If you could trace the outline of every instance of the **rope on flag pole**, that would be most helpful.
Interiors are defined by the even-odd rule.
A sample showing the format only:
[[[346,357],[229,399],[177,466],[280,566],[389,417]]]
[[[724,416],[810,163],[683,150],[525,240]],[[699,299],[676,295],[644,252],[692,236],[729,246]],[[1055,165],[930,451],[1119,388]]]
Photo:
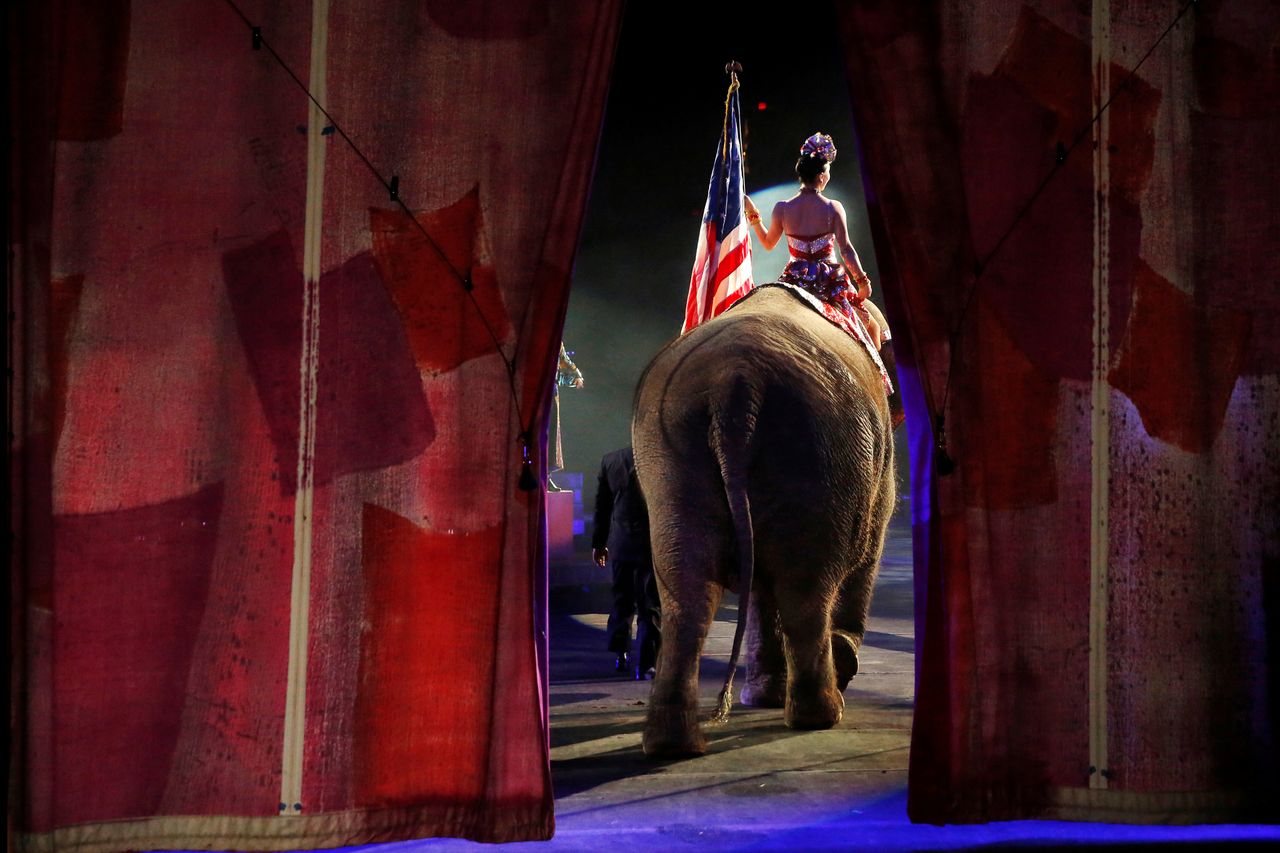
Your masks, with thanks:
[[[730,82],[725,101],[725,114],[722,132],[722,156],[727,158],[729,141],[728,124],[730,116],[731,100],[734,92],[738,90],[740,86],[737,74],[743,70],[741,64],[732,59],[725,67],[725,71],[730,77]]]

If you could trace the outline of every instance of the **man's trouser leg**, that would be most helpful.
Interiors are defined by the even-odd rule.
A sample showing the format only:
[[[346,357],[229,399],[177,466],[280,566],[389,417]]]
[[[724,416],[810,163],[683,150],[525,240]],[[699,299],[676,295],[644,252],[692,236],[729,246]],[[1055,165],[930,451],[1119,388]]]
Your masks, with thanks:
[[[639,647],[638,669],[642,674],[656,664],[658,651],[661,644],[661,621],[660,602],[652,560],[635,561],[633,584],[636,591],[637,626],[637,636]]]
[[[633,569],[631,561],[616,559],[611,560],[612,580],[612,607],[607,623],[608,649],[615,653],[629,652],[631,644],[631,627],[632,619],[635,614],[635,596],[633,586]]]

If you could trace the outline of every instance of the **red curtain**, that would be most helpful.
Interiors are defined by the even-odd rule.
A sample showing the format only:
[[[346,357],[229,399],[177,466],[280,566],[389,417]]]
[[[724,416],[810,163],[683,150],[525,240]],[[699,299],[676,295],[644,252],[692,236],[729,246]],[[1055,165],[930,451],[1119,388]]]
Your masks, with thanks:
[[[1041,817],[1142,821],[1275,820],[1280,671],[1280,290],[1276,280],[1280,243],[1280,75],[1276,51],[1280,9],[1262,0],[1199,3],[1188,10],[1126,85],[1126,76],[1187,4],[1121,0],[971,3],[842,5],[839,14],[890,320],[895,327],[910,417],[921,650],[908,805],[913,820],[943,823]],[[935,465],[936,417],[942,417],[953,474]]]
[[[552,378],[619,21],[620,4],[501,0],[461,5],[448,2],[180,2],[64,0],[9,8],[16,209],[10,291],[17,318],[12,493],[20,559],[14,578],[18,754],[14,825],[21,845],[96,851],[155,848],[283,849],[441,835],[500,841],[549,837],[553,829],[545,699],[544,492],[518,488],[526,443],[538,475]],[[277,57],[317,96],[334,121],[315,111]],[[410,217],[368,171],[371,163],[396,187]]]

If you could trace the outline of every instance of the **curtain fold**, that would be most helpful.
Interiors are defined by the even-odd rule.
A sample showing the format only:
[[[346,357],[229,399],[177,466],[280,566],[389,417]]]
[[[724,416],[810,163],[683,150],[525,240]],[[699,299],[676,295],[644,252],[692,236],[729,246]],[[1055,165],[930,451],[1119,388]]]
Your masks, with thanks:
[[[284,849],[450,834],[490,841],[548,838],[553,830],[546,705],[544,492],[518,488],[527,445],[531,472],[540,472],[552,378],[620,19],[620,3],[486,2],[465,11],[446,2],[256,2],[227,2],[65,1],[10,9],[11,74],[24,83],[10,108],[17,134],[11,171],[17,189],[11,298],[17,317],[12,494],[21,558],[14,573],[15,714],[21,749],[13,800],[18,843],[26,849]],[[272,51],[308,86],[339,126],[312,107]],[[370,173],[368,163],[395,182],[407,214]],[[260,27],[267,49],[255,50],[249,25]]]
[[[859,3],[840,7],[839,16],[887,304],[908,401],[916,539],[918,671],[908,800],[913,820],[938,823],[1041,817],[1138,821],[1274,820],[1277,756],[1280,531],[1273,508],[1280,499],[1280,334],[1275,262],[1280,253],[1280,160],[1275,152],[1278,10],[1266,2],[1199,3],[1185,13],[1131,81],[1125,78],[1186,4],[1095,0],[1090,4],[1044,1],[967,4]],[[942,469],[933,453],[940,416],[955,473]]]

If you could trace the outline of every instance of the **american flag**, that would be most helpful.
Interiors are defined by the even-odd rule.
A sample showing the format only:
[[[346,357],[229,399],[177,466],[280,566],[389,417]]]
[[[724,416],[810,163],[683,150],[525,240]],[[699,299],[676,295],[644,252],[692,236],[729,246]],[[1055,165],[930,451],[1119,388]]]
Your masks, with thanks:
[[[750,231],[743,212],[744,184],[742,170],[742,150],[739,116],[738,81],[734,74],[726,104],[726,121],[716,153],[689,290],[682,333],[721,313],[752,289]]]

